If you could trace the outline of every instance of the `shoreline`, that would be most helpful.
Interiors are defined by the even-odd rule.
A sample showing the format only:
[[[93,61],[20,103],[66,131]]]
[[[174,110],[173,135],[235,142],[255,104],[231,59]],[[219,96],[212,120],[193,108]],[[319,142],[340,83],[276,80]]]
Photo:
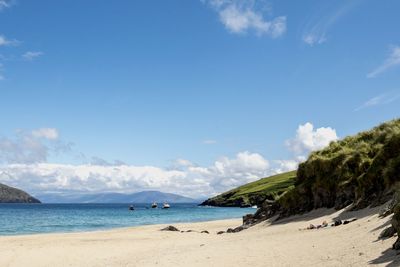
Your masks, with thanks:
[[[124,226],[101,229],[88,230],[64,232],[52,232],[30,233],[17,234],[7,235],[0,235],[0,239],[10,237],[10,238],[15,237],[27,237],[47,235],[62,235],[83,234],[115,232],[120,231],[127,230],[131,230],[139,228],[158,227],[162,228],[171,225],[194,225],[198,224],[219,223],[238,221],[238,226],[242,224],[243,218],[228,218],[226,219],[219,219],[202,221],[184,222],[159,223],[155,224],[148,224],[140,225]]]
[[[64,233],[53,233],[19,236],[0,236],[0,266],[149,266],[313,266],[399,266],[400,262],[395,251],[391,250],[395,237],[379,241],[378,236],[389,224],[391,216],[384,218],[377,217],[379,208],[367,209],[354,212],[347,212],[328,209],[319,209],[303,215],[294,216],[277,222],[266,221],[238,233],[226,233],[218,235],[217,231],[223,231],[241,224],[241,219],[233,219],[202,222],[163,224],[119,228],[104,231]],[[319,224],[325,220],[331,222],[338,217],[342,219],[356,217],[358,220],[342,226],[310,230],[304,229],[311,224]],[[160,231],[164,226],[172,225],[183,231],[192,230],[192,232],[176,232]],[[209,234],[200,232],[208,230]]]

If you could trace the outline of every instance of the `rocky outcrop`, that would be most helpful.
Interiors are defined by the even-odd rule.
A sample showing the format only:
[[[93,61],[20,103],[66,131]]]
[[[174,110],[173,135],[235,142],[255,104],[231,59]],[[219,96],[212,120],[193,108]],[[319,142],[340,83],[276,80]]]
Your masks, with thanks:
[[[160,230],[162,231],[179,231],[179,229],[171,225],[166,227],[162,229]]]
[[[2,184],[0,184],[0,203],[41,203],[39,200],[31,196],[27,193],[21,190]]]

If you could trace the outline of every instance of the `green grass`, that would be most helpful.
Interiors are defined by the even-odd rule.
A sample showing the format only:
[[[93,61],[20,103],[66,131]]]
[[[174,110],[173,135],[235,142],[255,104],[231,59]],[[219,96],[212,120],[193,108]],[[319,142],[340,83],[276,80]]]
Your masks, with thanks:
[[[294,187],[296,176],[296,171],[292,171],[290,172],[284,173],[264,178],[244,185],[219,195],[208,200],[208,204],[218,206],[230,206],[253,205],[261,205],[266,199],[275,200]]]
[[[294,186],[294,181],[296,177],[296,171],[291,171],[293,172],[289,172],[272,176],[270,177],[263,178],[259,180],[239,187],[235,189],[236,193],[235,195],[239,196],[253,194],[257,193],[260,194],[272,194],[288,190],[289,188]]]
[[[307,160],[298,166],[295,188],[279,200],[281,206],[291,214],[307,211],[314,208],[327,207],[341,208],[351,202],[356,202],[356,206],[361,208],[371,204],[377,205],[385,201],[387,196],[395,191],[400,180],[400,118],[382,124],[368,131],[365,131],[332,143],[324,149],[312,153]]]

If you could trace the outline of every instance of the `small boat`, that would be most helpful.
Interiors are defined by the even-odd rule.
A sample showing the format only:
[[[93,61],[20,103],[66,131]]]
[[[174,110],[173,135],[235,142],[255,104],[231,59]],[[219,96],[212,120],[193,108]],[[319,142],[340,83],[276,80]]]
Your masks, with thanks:
[[[257,205],[255,205],[250,208],[258,209],[256,208],[258,208]]]
[[[163,205],[163,209],[169,209],[170,207],[170,205],[168,203],[164,202]]]
[[[130,211],[134,211],[134,206],[132,205],[130,205],[129,208]]]
[[[156,202],[153,202],[151,206],[153,208],[157,208],[158,206]]]

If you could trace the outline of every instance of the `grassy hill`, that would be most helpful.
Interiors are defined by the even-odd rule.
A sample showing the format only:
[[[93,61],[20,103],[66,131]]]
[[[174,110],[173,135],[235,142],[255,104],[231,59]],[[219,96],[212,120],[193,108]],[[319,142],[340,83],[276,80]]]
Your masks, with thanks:
[[[368,131],[361,132],[357,134],[332,143],[325,149],[311,153],[308,159],[299,165],[294,183],[294,188],[272,203],[265,203],[256,213],[253,218],[249,217],[249,223],[256,222],[277,215],[284,217],[309,211],[313,209],[324,207],[340,209],[352,203],[354,209],[358,209],[382,204],[393,198],[400,185],[400,120],[396,119],[382,124]]]
[[[266,200],[273,201],[277,199],[285,193],[290,189],[294,188],[296,174],[295,170],[291,172],[289,172],[268,177],[244,185],[209,199],[202,203],[202,205],[219,206],[242,206],[260,205]]]
[[[351,203],[355,204],[355,208],[363,208],[369,205],[378,205],[389,200],[396,190],[400,179],[400,120],[396,119],[382,124],[368,131],[362,132],[356,135],[347,137],[342,140],[331,143],[327,148],[312,153],[307,160],[298,167],[295,189],[278,201],[287,215],[322,207],[334,207],[339,209]]]

